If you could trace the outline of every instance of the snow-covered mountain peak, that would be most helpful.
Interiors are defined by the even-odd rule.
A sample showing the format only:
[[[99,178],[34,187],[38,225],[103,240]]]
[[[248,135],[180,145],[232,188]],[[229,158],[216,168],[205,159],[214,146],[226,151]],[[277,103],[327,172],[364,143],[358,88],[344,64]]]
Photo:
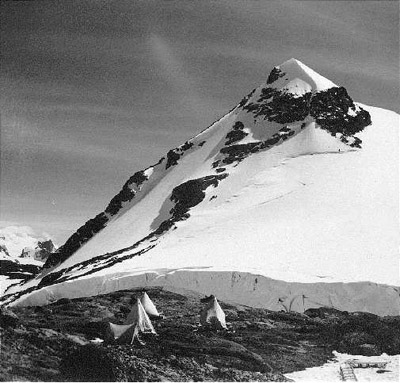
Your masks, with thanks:
[[[397,193],[391,170],[397,147],[391,137],[395,136],[394,114],[360,106],[354,103],[344,87],[338,87],[293,58],[273,69],[266,82],[254,90],[227,114],[197,135],[169,152],[154,165],[132,175],[105,209],[78,229],[46,262],[41,276],[20,286],[10,288],[8,292],[17,294],[7,299],[28,304],[43,304],[56,297],[85,295],[121,289],[138,284],[157,284],[189,288],[209,294],[222,294],[225,298],[279,310],[279,302],[291,301],[302,294],[316,302],[349,310],[364,309],[382,313],[392,312],[388,305],[398,301],[398,290],[366,285],[348,288],[339,284],[331,285],[325,282],[369,281],[391,283],[398,278],[390,265],[397,248],[393,202]],[[377,298],[381,293],[386,297],[382,300]]]
[[[175,227],[178,222],[189,218],[193,210],[203,204],[207,193],[212,187],[218,188],[216,204],[233,197],[235,189],[247,184],[246,176],[250,176],[258,166],[248,169],[243,161],[259,153],[271,153],[271,162],[265,164],[265,170],[282,160],[308,154],[345,152],[360,148],[361,140],[354,135],[370,123],[370,114],[355,105],[344,88],[334,86],[325,91],[313,85],[320,82],[319,75],[297,60],[291,59],[272,70],[267,81],[252,92],[239,103],[237,107],[207,129],[178,147],[169,151],[159,162],[143,171],[136,172],[125,184],[120,192],[110,202],[106,209],[77,230],[57,252],[47,260],[45,267],[52,268],[57,265],[57,270],[63,267],[70,267],[79,262],[87,262],[100,250],[101,254],[118,252],[122,249],[135,248],[141,243],[165,234]],[[287,92],[293,86],[302,86],[302,92]],[[131,220],[133,216],[141,225],[132,227]],[[276,86],[281,80],[288,89],[280,89]],[[239,166],[244,172],[240,180],[237,176]],[[98,240],[101,246],[95,245]]]
[[[0,229],[0,296],[11,285],[16,284],[34,277],[37,274],[50,253],[56,249],[46,233],[38,234],[29,226],[7,226]]]
[[[291,58],[273,69],[270,80],[276,79],[273,83],[272,87],[279,89],[295,94],[303,94],[312,91],[316,92],[326,90],[333,87],[338,87],[333,82],[322,76],[297,59]]]
[[[0,249],[3,248],[3,253],[6,248],[8,256],[14,259],[21,258],[34,261],[39,260],[43,262],[47,259],[48,254],[56,250],[56,248],[47,233],[37,234],[30,226],[8,226],[0,229]]]

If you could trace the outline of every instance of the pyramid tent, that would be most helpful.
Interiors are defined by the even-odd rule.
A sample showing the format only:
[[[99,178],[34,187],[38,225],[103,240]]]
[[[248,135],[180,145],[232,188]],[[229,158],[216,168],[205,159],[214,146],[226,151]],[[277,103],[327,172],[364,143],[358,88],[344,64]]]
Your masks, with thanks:
[[[121,325],[110,323],[109,322],[110,329],[113,336],[114,340],[119,342],[120,343],[133,343],[134,339],[137,334],[136,326],[134,324],[126,325]]]
[[[151,333],[157,334],[156,333],[150,319],[147,314],[141,303],[140,299],[138,297],[135,304],[132,309],[128,315],[126,320],[123,325],[135,324],[138,328],[140,332]]]
[[[214,296],[211,296],[209,300],[206,301],[207,303],[203,309],[200,314],[200,322],[202,326],[210,326],[219,329],[223,328],[227,329],[225,318],[225,314],[219,304],[217,300]]]
[[[149,316],[155,317],[159,317],[160,315],[157,309],[152,301],[146,292],[144,292],[140,300],[141,303],[144,309]]]
[[[156,334],[153,326],[150,320],[139,299],[137,299],[135,304],[129,314],[124,324],[120,325],[111,323],[109,323],[111,332],[115,341],[117,341],[120,343],[128,343],[132,344],[136,338],[139,343],[143,344],[139,337],[139,332]]]

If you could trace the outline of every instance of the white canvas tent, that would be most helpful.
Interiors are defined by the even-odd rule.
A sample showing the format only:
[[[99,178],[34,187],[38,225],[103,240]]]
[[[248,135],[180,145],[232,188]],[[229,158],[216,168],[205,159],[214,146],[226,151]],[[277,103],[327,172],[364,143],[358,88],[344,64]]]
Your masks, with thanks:
[[[225,318],[225,314],[219,304],[217,300],[214,296],[211,296],[209,300],[206,301],[206,304],[200,314],[200,322],[202,326],[210,326],[214,328],[219,329],[223,328],[225,329],[227,328]]]
[[[141,297],[140,301],[143,307],[147,314],[151,317],[160,317],[160,315],[157,309],[152,301],[146,292],[145,291]]]
[[[127,325],[121,325],[110,323],[109,323],[111,331],[113,335],[115,341],[117,341],[120,343],[131,343],[131,345],[134,341],[135,337],[137,337],[137,332],[138,334],[137,328],[138,327],[133,324]]]
[[[141,303],[140,299],[137,299],[136,302],[123,325],[119,325],[110,323],[110,328],[115,340],[121,343],[133,343],[136,338],[141,343],[142,343],[139,337],[139,333],[148,333],[157,334],[148,316]]]

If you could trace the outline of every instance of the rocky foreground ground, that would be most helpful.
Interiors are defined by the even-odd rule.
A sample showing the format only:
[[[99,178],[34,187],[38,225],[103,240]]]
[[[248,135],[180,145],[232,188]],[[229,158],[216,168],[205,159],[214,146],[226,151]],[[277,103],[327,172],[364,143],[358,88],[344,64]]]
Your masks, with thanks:
[[[194,294],[184,295],[155,288],[146,290],[164,318],[152,322],[159,336],[143,336],[146,345],[120,345],[107,342],[95,344],[89,340],[108,338],[107,322],[122,323],[141,290],[125,290],[99,296],[69,300],[65,298],[44,307],[15,308],[2,311],[0,318],[1,343],[0,380],[37,381],[286,381],[284,374],[325,363],[332,355],[333,350],[354,354],[379,355],[383,352],[390,354],[400,354],[400,316],[382,318],[371,314],[342,312],[332,309],[319,309],[309,310],[302,314],[290,312],[276,312],[220,302],[229,324],[229,331],[211,331],[198,327],[202,296]]]

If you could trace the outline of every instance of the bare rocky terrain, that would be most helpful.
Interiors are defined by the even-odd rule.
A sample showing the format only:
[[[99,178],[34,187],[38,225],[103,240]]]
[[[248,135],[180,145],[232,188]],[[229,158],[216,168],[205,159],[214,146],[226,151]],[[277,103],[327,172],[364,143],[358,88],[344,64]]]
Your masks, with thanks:
[[[34,307],[3,309],[0,318],[1,343],[0,380],[7,381],[286,381],[284,374],[310,367],[324,364],[332,355],[333,350],[363,355],[400,354],[400,317],[380,317],[366,313],[348,313],[326,308],[309,310],[302,314],[291,312],[276,312],[220,302],[226,314],[229,329],[225,331],[207,330],[198,326],[202,295],[184,295],[167,291],[158,287],[146,290],[164,318],[152,321],[159,336],[142,336],[147,345],[120,345],[112,342],[108,330],[108,322],[123,323],[136,297],[140,295],[141,290],[125,290],[99,296],[69,300],[63,299],[43,307]],[[104,339],[104,343],[96,344],[89,341],[97,338]]]

